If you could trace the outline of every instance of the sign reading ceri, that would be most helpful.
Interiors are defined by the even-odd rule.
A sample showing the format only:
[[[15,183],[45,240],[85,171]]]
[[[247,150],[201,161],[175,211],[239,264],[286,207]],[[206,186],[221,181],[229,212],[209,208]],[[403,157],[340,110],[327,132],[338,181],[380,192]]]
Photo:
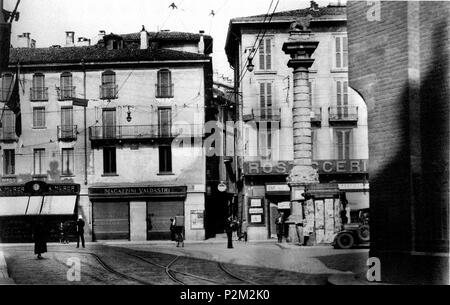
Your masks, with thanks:
[[[318,160],[311,162],[314,168],[318,169],[319,174],[330,174],[343,173],[347,174],[352,173],[362,173],[360,174],[368,173],[368,160],[362,159],[355,160],[352,159],[348,160]]]

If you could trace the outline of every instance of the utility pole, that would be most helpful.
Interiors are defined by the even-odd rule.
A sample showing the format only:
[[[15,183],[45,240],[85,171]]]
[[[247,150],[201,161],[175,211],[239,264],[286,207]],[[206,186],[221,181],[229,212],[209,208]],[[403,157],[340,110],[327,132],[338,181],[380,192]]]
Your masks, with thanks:
[[[0,8],[1,12],[0,17],[0,23],[4,23],[6,22],[4,17],[3,10],[4,1],[2,0],[0,0]]]

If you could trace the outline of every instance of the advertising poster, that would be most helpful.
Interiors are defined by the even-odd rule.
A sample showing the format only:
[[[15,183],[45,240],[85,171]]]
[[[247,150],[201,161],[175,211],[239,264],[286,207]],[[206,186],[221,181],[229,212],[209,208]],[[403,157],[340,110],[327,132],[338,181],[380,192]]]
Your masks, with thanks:
[[[204,212],[202,211],[191,211],[191,229],[195,230],[196,229],[203,229],[204,227]]]

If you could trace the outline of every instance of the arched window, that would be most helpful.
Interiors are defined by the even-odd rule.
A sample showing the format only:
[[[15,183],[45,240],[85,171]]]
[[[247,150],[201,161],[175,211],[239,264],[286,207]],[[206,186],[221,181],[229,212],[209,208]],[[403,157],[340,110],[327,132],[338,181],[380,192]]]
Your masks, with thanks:
[[[60,81],[59,96],[59,100],[65,100],[73,98],[75,95],[73,84],[73,78],[72,73],[68,72],[65,72],[61,74]]]
[[[109,70],[102,73],[101,97],[103,99],[113,99],[117,98],[117,93],[116,77],[116,73],[112,71]]]
[[[14,77],[12,73],[5,73],[2,75],[1,100],[3,102],[7,101],[13,89],[14,83],[13,85],[13,81]]]
[[[169,98],[173,97],[173,86],[172,82],[171,71],[167,69],[163,69],[158,71],[157,75],[156,96],[158,98]]]
[[[33,78],[31,92],[31,100],[34,101],[47,101],[48,99],[48,89],[45,85],[45,78],[44,74],[40,73],[33,74]]]

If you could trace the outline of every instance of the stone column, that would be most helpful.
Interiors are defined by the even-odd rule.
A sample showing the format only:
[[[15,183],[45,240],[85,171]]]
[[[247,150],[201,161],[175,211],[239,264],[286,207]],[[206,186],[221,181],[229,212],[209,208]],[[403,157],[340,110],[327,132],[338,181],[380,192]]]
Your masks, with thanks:
[[[311,128],[311,110],[309,87],[309,69],[315,61],[310,57],[320,43],[314,40],[310,31],[291,30],[289,41],[283,45],[283,51],[291,57],[287,67],[293,68],[294,91],[293,118],[294,166],[288,178],[288,182],[291,188],[291,215],[287,221],[289,225],[289,238],[291,242],[296,243],[298,242],[303,243],[303,234],[302,225],[297,228],[297,224],[303,224],[303,207],[304,199],[301,195],[304,191],[305,186],[319,182],[317,170],[312,167],[312,151]]]

